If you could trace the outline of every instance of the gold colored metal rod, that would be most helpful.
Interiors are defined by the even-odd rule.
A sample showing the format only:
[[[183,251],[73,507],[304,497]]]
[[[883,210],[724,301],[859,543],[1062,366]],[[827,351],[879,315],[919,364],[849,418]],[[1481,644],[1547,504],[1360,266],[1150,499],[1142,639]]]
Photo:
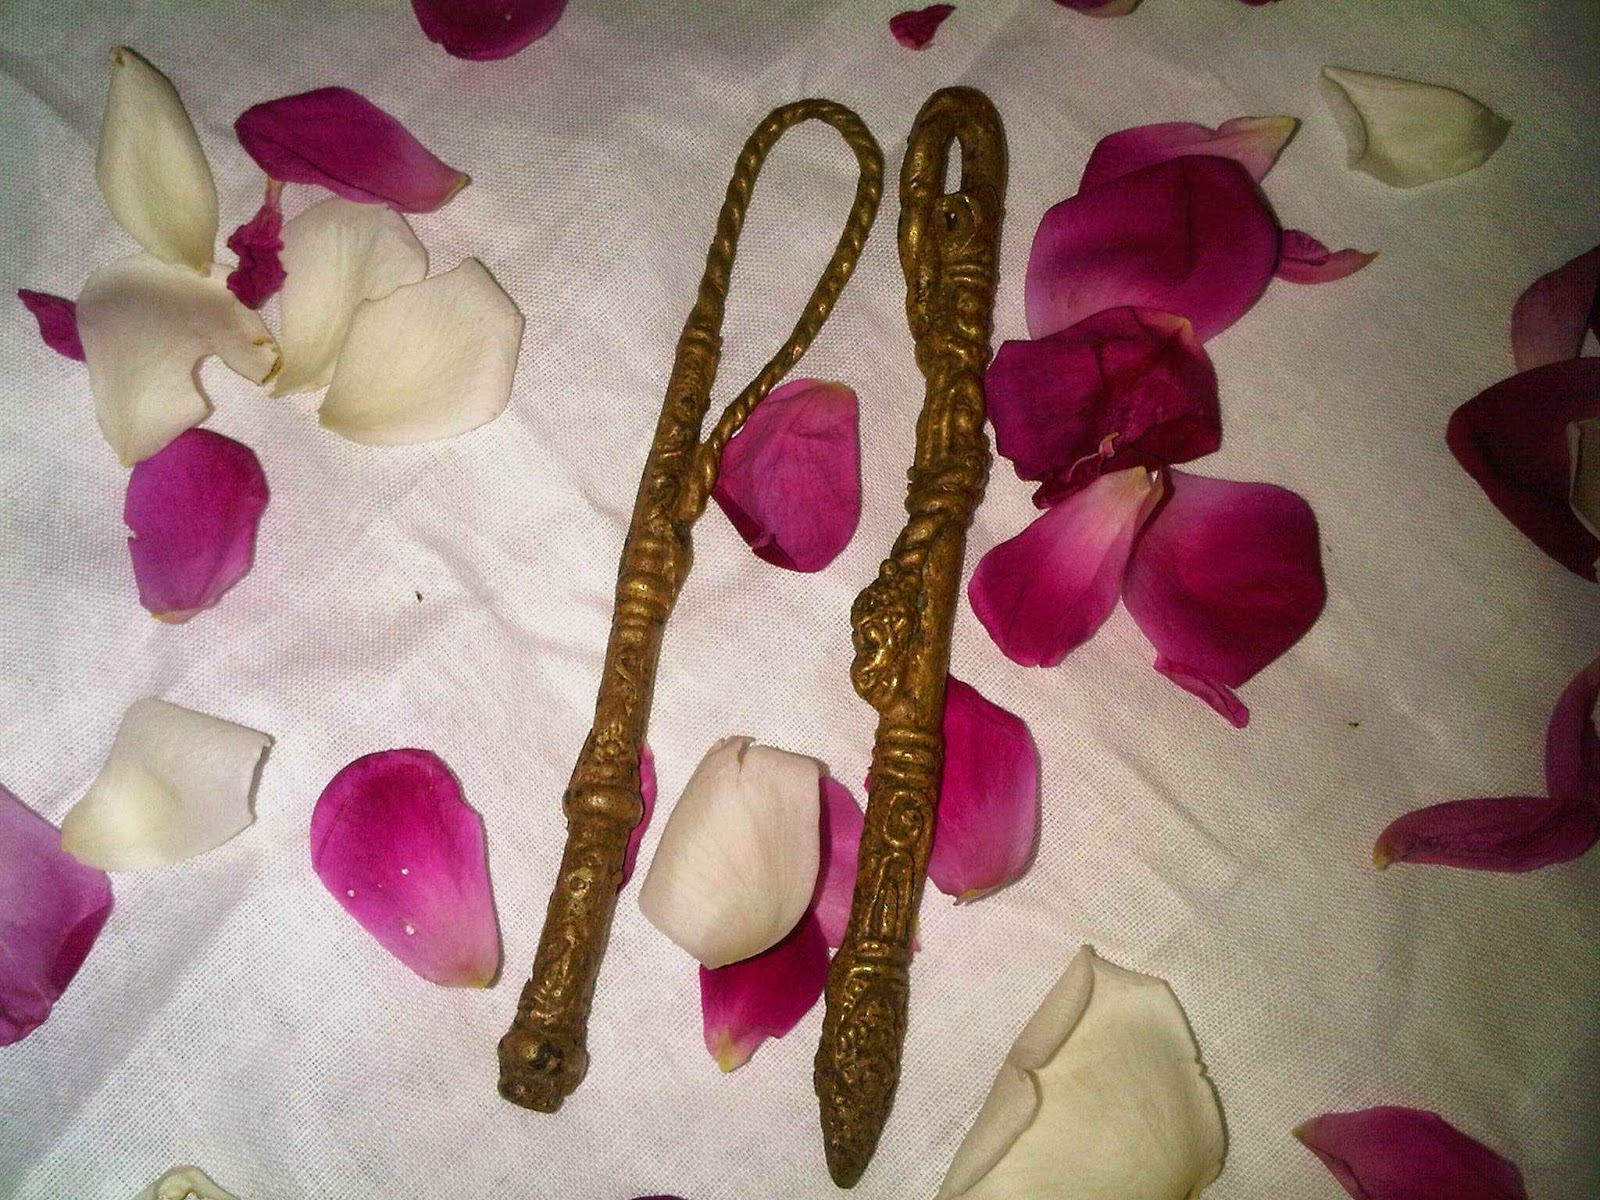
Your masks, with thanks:
[[[852,908],[842,946],[830,965],[823,1030],[814,1073],[829,1172],[840,1187],[855,1185],[876,1149],[898,1084],[909,989],[910,945],[934,830],[943,757],[942,724],[953,615],[961,578],[966,529],[984,490],[989,462],[982,380],[991,355],[990,337],[1006,173],[1005,133],[992,103],[978,90],[953,87],[933,94],[915,119],[901,173],[900,254],[908,286],[907,314],[926,386],[906,504],[908,522],[876,578],[852,607],[854,688],[880,713]],[[950,144],[961,147],[961,185],[956,192],[943,191]]]
[[[715,483],[722,450],[754,408],[798,361],[822,326],[853,271],[882,197],[882,153],[854,112],[830,101],[809,99],[775,109],[752,133],[736,162],[693,308],[678,341],[676,356],[620,561],[613,619],[591,731],[582,749],[563,800],[568,836],[529,981],[523,988],[512,1027],[499,1043],[500,1094],[516,1105],[553,1113],[581,1081],[587,1068],[586,1024],[617,898],[627,838],[642,815],[638,760],[646,729],[664,626],[692,563],[691,531]],[[859,177],[852,208],[836,248],[788,339],[730,405],[703,441],[701,433],[720,357],[721,329],[732,265],[752,190],[766,156],[785,131],[806,120],[820,120],[838,131],[858,159]]]

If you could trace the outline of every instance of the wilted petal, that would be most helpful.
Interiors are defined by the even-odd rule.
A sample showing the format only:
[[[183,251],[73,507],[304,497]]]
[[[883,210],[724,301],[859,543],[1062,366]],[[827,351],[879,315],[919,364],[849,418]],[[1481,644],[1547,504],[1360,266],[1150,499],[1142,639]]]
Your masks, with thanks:
[[[1324,1114],[1294,1129],[1294,1135],[1323,1162],[1348,1193],[1357,1200],[1525,1200],[1526,1195],[1516,1166],[1428,1111],[1396,1107],[1379,1107],[1353,1112]]]
[[[757,406],[723,451],[713,497],[758,557],[777,566],[806,573],[823,569],[844,549],[855,532],[860,513],[857,395],[844,384],[799,378],[778,388]]]
[[[995,427],[997,450],[1012,461],[1020,478],[1041,481],[1034,503],[1046,508],[1104,473],[1139,466],[1157,468],[1215,452],[1221,439],[1216,375],[1188,320],[1152,310],[1117,308],[1098,313],[1063,331],[1038,340],[1005,342],[996,355],[985,381],[988,414]]]
[[[1028,264],[1025,290],[1029,332],[1036,339],[1067,328],[1103,309],[1125,306],[1151,308],[1188,318],[1202,342],[1229,327],[1255,303],[1271,278],[1278,256],[1279,229],[1248,171],[1229,159],[1192,155],[1147,167],[1070,197],[1049,209],[1036,232]]]
[[[498,972],[501,945],[487,869],[483,822],[464,801],[457,778],[437,755],[421,749],[393,749],[359,757],[337,773],[319,796],[311,818],[311,862],[316,874],[337,902],[390,953],[423,978],[443,986],[486,987]]]
[[[1593,329],[1600,336],[1600,245],[1534,281],[1519,297],[1513,309],[1511,327],[1513,353],[1519,371],[1579,356],[1587,331]]]
[[[704,1042],[723,1072],[730,1072],[745,1064],[765,1039],[783,1037],[809,1012],[825,988],[829,964],[829,945],[816,916],[807,913],[799,925],[778,944],[756,956],[711,970],[701,965],[699,972]]]
[[[1569,505],[1571,469],[1566,430],[1569,424],[1600,417],[1600,358],[1580,358],[1549,364],[1500,381],[1457,409],[1450,417],[1446,437],[1452,453],[1494,504],[1524,535],[1567,568],[1589,580],[1596,579],[1595,561],[1600,552],[1600,540],[1583,527]]]
[[[523,317],[479,261],[468,258],[452,271],[400,288],[381,300],[364,302],[356,311],[318,416],[323,425],[356,442],[381,445],[412,444],[460,435],[494,420],[508,405],[523,329]]]
[[[1374,845],[1373,861],[1381,870],[1394,862],[1412,862],[1500,872],[1523,872],[1574,859],[1587,851],[1600,835],[1600,808],[1588,803],[1524,796],[1449,801],[1403,815],[1384,829]]]
[[[213,178],[193,126],[172,83],[134,51],[121,46],[112,52],[110,82],[97,153],[96,178],[110,212],[144,249],[166,263],[204,272],[211,262],[218,226],[218,201]]]
[[[204,1200],[238,1200],[233,1195],[220,1187],[201,1169],[195,1166],[180,1166],[170,1170],[141,1193],[138,1200]]]
[[[977,1119],[958,1150],[938,1194],[940,1199],[1003,1200],[1187,1200],[1199,1196],[1221,1171],[1224,1142],[1221,1114],[1182,1010],[1166,981],[1113,966],[1084,946],[1018,1036]]]
[[[1125,15],[1133,11],[1141,0],[1055,0],[1060,5],[1093,17],[1111,17]]]
[[[1309,284],[1332,282],[1356,273],[1371,263],[1377,256],[1376,252],[1369,253],[1351,249],[1332,251],[1319,240],[1300,230],[1283,230],[1279,258],[1275,273],[1276,277],[1292,283]]]
[[[1547,729],[1545,752],[1545,768],[1548,793],[1554,800],[1593,806],[1600,805],[1600,738],[1595,723],[1597,698],[1600,694],[1600,658],[1577,674],[1558,698]]]
[[[76,305],[72,300],[50,294],[20,288],[16,296],[34,317],[38,325],[41,338],[47,346],[61,355],[82,362],[85,357],[77,328]]]
[[[284,285],[285,272],[280,256],[283,246],[282,232],[283,222],[280,201],[282,186],[281,181],[268,179],[263,203],[254,216],[230,235],[226,246],[239,257],[239,264],[227,278],[227,286],[248,308],[257,309]]]
[[[273,739],[251,728],[148,697],[134,702],[124,715],[107,760],[85,795],[68,813],[61,826],[61,847],[80,861],[107,871],[134,870],[170,865],[209,851],[235,836],[253,823],[252,797],[264,753]]]
[[[402,212],[430,212],[440,207],[470,181],[467,175],[447,165],[424,147],[398,120],[356,92],[340,87],[327,87],[259,104],[245,111],[235,123],[235,131],[244,149],[270,177],[286,182],[320,185],[352,201],[387,205]]]
[[[145,253],[108,263],[90,276],[77,302],[77,316],[97,418],[102,433],[125,465],[132,465],[165,447],[181,432],[205,420],[212,408],[195,381],[200,360],[216,354],[233,370],[258,384],[270,378],[278,363],[277,346],[258,314],[242,305],[220,279],[173,268]]]
[[[731,737],[715,744],[702,760],[670,814],[639,895],[640,908],[650,922],[704,965],[715,968],[750,957],[778,943],[793,930],[812,898],[819,872],[820,769],[814,760]]]
[[[955,6],[950,4],[936,4],[921,9],[904,11],[890,17],[888,23],[890,33],[899,44],[914,50],[923,49],[931,43],[938,28],[955,10]]]
[[[382,299],[402,286],[425,279],[429,257],[402,216],[389,209],[333,197],[312,206],[288,222],[283,231],[282,263],[288,275],[279,301],[282,368],[274,382],[274,394],[281,395],[317,390],[328,385],[358,306],[364,301]]]
[[[1199,124],[1184,122],[1159,123],[1122,130],[1101,138],[1090,155],[1080,183],[1080,190],[1102,184],[1141,168],[1186,155],[1212,155],[1236,160],[1258,182],[1267,174],[1298,127],[1297,119],[1286,116],[1268,117],[1238,117],[1222,123],[1214,130]]]
[[[1134,538],[1161,492],[1160,479],[1139,467],[1107,474],[1042,514],[1020,534],[990,550],[979,563],[968,586],[973,610],[1007,658],[1027,666],[1054,666],[1079,645],[1088,640],[1114,609]]]
[[[1327,66],[1322,71],[1324,93],[1348,143],[1348,165],[1398,188],[1414,187],[1463,173],[1485,162],[1504,141],[1511,124],[1474,99],[1451,88],[1407,79]]]
[[[1158,652],[1157,669],[1208,703],[1237,727],[1247,723],[1248,711],[1231,693],[1299,640],[1318,618],[1326,598],[1316,521],[1310,506],[1297,494],[1269,484],[1219,480],[1175,471],[1167,473],[1168,499],[1149,521],[1132,555],[1123,587],[1124,604]]]
[[[550,31],[563,13],[567,0],[411,0],[420,27],[429,40],[439,44],[452,56],[469,60],[493,60],[511,56]]]
[[[641,796],[643,811],[640,819],[631,832],[627,841],[619,890],[629,881],[634,870],[639,848],[653,815],[657,793],[657,781],[654,756],[648,745],[641,745],[639,753],[639,765]]]
[[[811,908],[820,924],[828,946],[841,947],[852,903],[858,865],[859,846],[865,817],[849,789],[830,776],[821,779],[821,841],[822,863]]]
[[[103,872],[84,865],[62,850],[60,831],[0,786],[0,949],[0,1047],[19,1041],[43,1023],[84,962],[113,906],[109,879]]]

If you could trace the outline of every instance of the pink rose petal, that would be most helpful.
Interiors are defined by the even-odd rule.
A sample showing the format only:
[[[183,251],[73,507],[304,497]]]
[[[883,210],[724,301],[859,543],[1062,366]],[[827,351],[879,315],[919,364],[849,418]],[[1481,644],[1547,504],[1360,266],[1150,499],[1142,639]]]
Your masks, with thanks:
[[[1555,800],[1600,806],[1600,738],[1595,725],[1596,705],[1600,692],[1600,659],[1596,659],[1574,677],[1557,700],[1547,730],[1545,754],[1545,770],[1548,793]]]
[[[85,361],[85,353],[78,333],[75,302],[62,297],[21,288],[17,293],[19,299],[37,321],[41,337],[47,346],[62,355],[80,362]]]
[[[817,917],[809,912],[792,932],[773,947],[753,957],[715,969],[699,967],[704,1042],[724,1073],[744,1065],[764,1040],[784,1036],[806,1015],[824,991],[829,963],[828,943]]]
[[[1297,494],[1272,485],[1219,480],[1172,470],[1167,473],[1168,498],[1147,524],[1133,552],[1123,587],[1124,604],[1158,652],[1157,670],[1206,701],[1236,727],[1248,723],[1248,712],[1232,693],[1301,638],[1318,618],[1326,598],[1316,520],[1309,505]]]
[[[799,378],[776,389],[752,411],[744,426],[725,446],[713,497],[740,534],[761,559],[792,571],[815,572],[827,566],[851,540],[860,516],[859,449],[856,394],[843,384]]]
[[[430,212],[440,207],[469,182],[468,176],[441,161],[412,136],[398,120],[356,92],[340,87],[328,87],[259,104],[245,111],[234,124],[242,147],[271,178],[286,182],[317,184],[355,202],[386,204],[400,212]]]
[[[639,764],[641,795],[643,810],[640,820],[630,833],[626,847],[619,889],[627,884],[634,870],[640,845],[651,820],[656,799],[657,785],[654,756],[648,745],[640,745]]]
[[[268,487],[258,459],[248,447],[209,430],[194,428],[185,431],[160,451],[136,464],[129,475],[123,519],[134,535],[127,541],[141,604],[160,620],[180,624],[213,605],[250,570],[259,521],[268,501]]]
[[[937,4],[921,9],[901,12],[889,18],[888,27],[895,40],[903,46],[915,50],[923,49],[931,43],[938,28],[955,10],[955,6],[950,4]]]
[[[822,834],[823,860],[811,909],[822,928],[827,945],[835,948],[841,945],[853,898],[858,862],[859,845],[864,823],[862,811],[848,788],[831,777],[825,776],[821,780],[822,798]]]
[[[6,789],[0,786],[0,1047],[20,1041],[43,1023],[84,962],[113,907],[109,880],[105,872],[85,866],[61,849],[59,829],[26,807]]]
[[[568,0],[412,0],[412,7],[423,33],[454,57],[470,60],[493,60],[509,57],[549,33],[561,16]]]
[[[1137,7],[1141,0],[1054,0],[1061,6],[1095,17],[1111,17],[1125,15]]]
[[[1600,335],[1600,245],[1534,281],[1519,297],[1512,312],[1511,331],[1514,359],[1521,371],[1579,356],[1587,331]]]
[[[1199,124],[1184,122],[1161,123],[1120,130],[1101,139],[1092,151],[1079,185],[1080,191],[1103,184],[1141,168],[1186,155],[1208,155],[1228,158],[1241,164],[1257,183],[1268,173],[1299,125],[1293,118],[1281,117],[1238,117],[1222,123],[1214,130]]]
[[[1567,424],[1600,416],[1600,358],[1578,358],[1538,367],[1501,381],[1459,407],[1450,418],[1446,436],[1451,451],[1502,514],[1541,549],[1576,574],[1595,581],[1600,543],[1573,514],[1569,502],[1570,464],[1566,433]]]
[[[1236,162],[1218,157],[1188,156],[1143,168],[1064,200],[1047,211],[1035,235],[1028,264],[1025,291],[1028,324],[1032,337],[1045,337],[1107,308],[1129,306],[1157,309],[1188,318],[1202,342],[1236,322],[1262,294],[1278,261],[1279,229],[1249,173]]]
[[[484,829],[479,815],[465,804],[457,780],[442,760],[424,749],[394,749],[359,757],[336,774],[318,798],[311,820],[311,862],[319,878],[342,907],[387,950],[424,979],[446,986],[488,986],[498,971],[501,947],[486,862]]]
[[[1600,836],[1600,808],[1587,803],[1523,796],[1448,801],[1408,813],[1386,826],[1372,850],[1374,863],[1381,869],[1396,861],[1515,873],[1530,871],[1582,856]]]
[[[1376,258],[1377,254],[1348,249],[1332,252],[1319,240],[1300,230],[1283,230],[1281,237],[1280,256],[1275,272],[1277,278],[1297,284],[1313,284],[1330,282],[1345,278],[1363,269]]]
[[[1380,1107],[1353,1112],[1324,1114],[1295,1129],[1293,1134],[1324,1163],[1342,1186],[1355,1200],[1527,1200],[1516,1166],[1430,1112],[1401,1107]]]
[[[281,233],[283,222],[280,201],[283,184],[278,179],[268,179],[263,203],[255,215],[231,234],[226,244],[239,258],[239,264],[227,279],[227,286],[246,307],[257,309],[282,287],[286,275],[279,256],[284,247]]]
[[[990,550],[981,560],[969,584],[969,598],[976,615],[1004,654],[1022,665],[1053,666],[1093,635],[1114,609],[1135,535],[1160,494],[1160,481],[1139,467],[1104,475],[1038,517],[1024,532]]]
[[[1188,320],[1152,310],[1117,308],[1098,313],[1063,331],[1035,341],[1008,341],[1001,346],[986,377],[985,392],[999,453],[1012,461],[1020,478],[1042,482],[1033,499],[1040,507],[1048,507],[1104,473],[1136,466],[1155,468],[1196,458],[1217,450],[1221,437],[1216,375]]]

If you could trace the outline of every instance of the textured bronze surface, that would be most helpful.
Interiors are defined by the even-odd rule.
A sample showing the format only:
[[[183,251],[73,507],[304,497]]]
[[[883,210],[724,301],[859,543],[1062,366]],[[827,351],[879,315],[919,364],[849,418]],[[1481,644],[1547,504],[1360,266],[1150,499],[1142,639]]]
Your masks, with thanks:
[[[829,101],[810,99],[776,109],[753,132],[740,154],[722,206],[696,302],[680,336],[663,407],[640,483],[619,567],[614,613],[591,731],[580,753],[564,798],[567,839],[529,981],[523,988],[512,1027],[499,1043],[500,1095],[521,1106],[552,1113],[582,1080],[587,1065],[586,1030],[594,989],[614,910],[628,835],[642,815],[638,755],[644,738],[664,625],[692,564],[691,529],[711,494],[723,449],[754,408],[795,365],[820,329],[853,271],[882,197],[882,153],[854,112]],[[852,207],[838,245],[787,341],[730,405],[707,436],[701,434],[721,351],[720,333],[733,260],[754,183],[768,153],[786,130],[806,120],[820,120],[838,131],[858,159],[859,179]]]
[[[908,521],[876,578],[859,596],[852,610],[855,690],[880,713],[872,758],[869,795],[852,906],[844,941],[829,970],[823,1031],[814,1070],[829,1172],[838,1185],[849,1188],[858,1180],[876,1148],[898,1083],[907,1005],[911,938],[931,848],[943,755],[942,722],[953,613],[959,590],[967,525],[985,487],[989,457],[982,375],[989,361],[992,312],[1006,173],[1005,140],[998,114],[981,91],[953,87],[933,94],[915,119],[901,173],[900,254],[908,286],[907,313],[926,385],[906,503]],[[947,157],[952,141],[961,147],[961,185],[956,192],[943,190]]]

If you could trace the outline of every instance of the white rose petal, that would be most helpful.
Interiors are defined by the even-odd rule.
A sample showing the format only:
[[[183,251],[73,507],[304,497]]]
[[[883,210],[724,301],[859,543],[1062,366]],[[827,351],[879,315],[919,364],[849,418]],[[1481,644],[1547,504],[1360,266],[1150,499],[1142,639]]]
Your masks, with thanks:
[[[234,1196],[220,1187],[202,1170],[195,1166],[181,1166],[172,1169],[139,1194],[138,1200],[189,1200],[192,1196],[196,1200],[238,1200]]]
[[[112,51],[110,81],[97,154],[96,177],[110,212],[144,249],[168,263],[204,272],[211,262],[218,229],[218,200],[213,178],[194,128],[172,83],[138,54],[124,47]]]
[[[1450,88],[1406,79],[1326,66],[1322,73],[1324,94],[1347,139],[1349,165],[1393,186],[1406,189],[1466,172],[1486,161],[1505,140],[1511,124],[1476,100]]]
[[[1016,1040],[971,1130],[958,1150],[939,1193],[940,1200],[1185,1200],[1198,1197],[1220,1172],[1225,1142],[1220,1111],[1181,1008],[1165,981],[1109,965],[1084,946]]]
[[[319,415],[323,425],[354,441],[380,445],[415,444],[463,434],[496,418],[508,404],[523,328],[523,317],[479,261],[468,259],[451,271],[398,289],[384,299],[365,302],[356,310]]]
[[[260,762],[272,739],[244,726],[148,697],[135,702],[125,713],[108,758],[85,796],[69,811],[61,825],[61,847],[85,864],[105,870],[133,870],[169,865],[206,852],[230,839],[254,822],[251,801]]]
[[[1600,419],[1591,419],[1570,423],[1566,430],[1570,464],[1569,503],[1576,517],[1595,537],[1600,537]]]
[[[337,197],[318,203],[285,224],[280,259],[287,275],[279,297],[282,368],[274,383],[274,395],[313,391],[328,385],[356,308],[363,301],[384,298],[400,286],[420,282],[427,274],[428,255],[401,215],[383,205],[359,204]]]
[[[672,811],[639,894],[639,906],[649,921],[706,967],[716,968],[757,954],[782,940],[801,919],[815,889],[820,863],[820,766],[813,760],[734,737],[718,742],[703,758]]]

